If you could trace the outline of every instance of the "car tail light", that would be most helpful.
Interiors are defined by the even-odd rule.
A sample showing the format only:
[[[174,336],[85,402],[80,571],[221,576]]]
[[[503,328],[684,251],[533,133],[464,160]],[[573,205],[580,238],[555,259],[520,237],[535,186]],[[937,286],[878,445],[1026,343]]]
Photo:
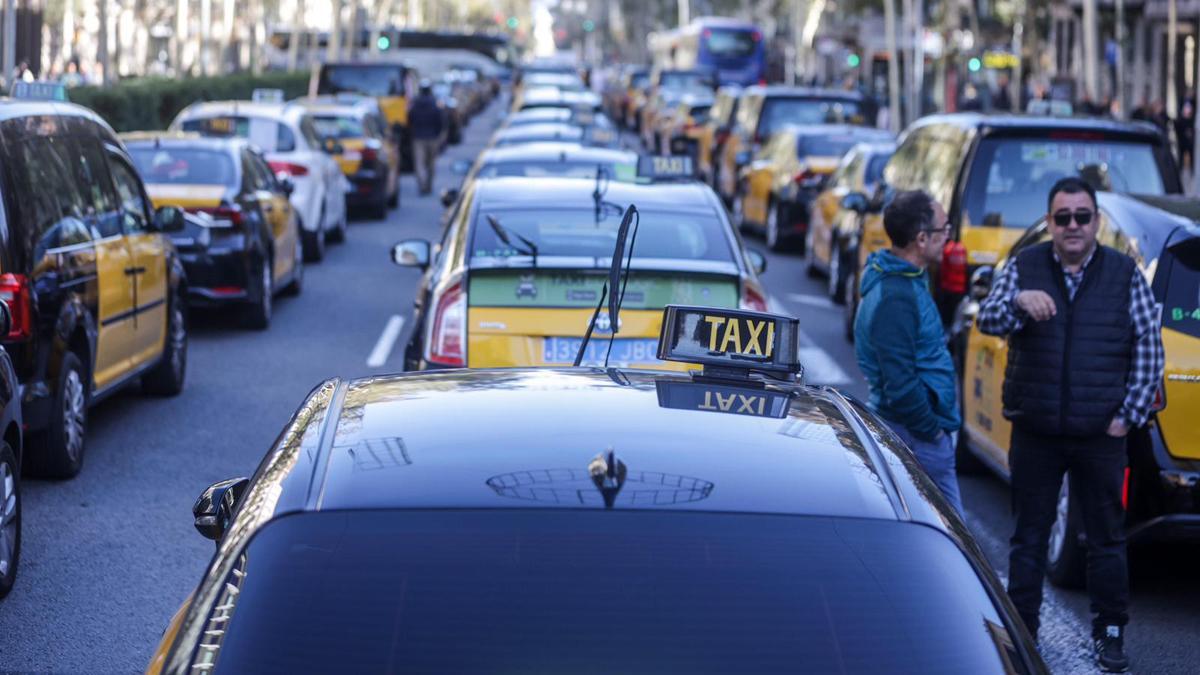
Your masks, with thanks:
[[[757,43],[761,41],[763,35],[758,31],[753,31],[751,34],[752,41]]]
[[[1151,409],[1154,413],[1165,409],[1166,405],[1165,391],[1161,383],[1156,389],[1154,398],[1152,404]]]
[[[767,302],[763,295],[747,285],[743,284],[741,298],[739,304],[739,309],[762,312],[768,312]]]
[[[795,175],[793,179],[794,183],[803,188],[815,188],[820,186],[824,179],[824,174],[812,171],[811,169],[805,169]]]
[[[380,146],[378,141],[372,141],[367,142],[361,151],[361,161],[365,163],[373,163],[379,161],[379,152]]]
[[[939,274],[939,288],[946,293],[959,294],[964,294],[967,289],[968,266],[967,261],[967,252],[964,244],[956,241],[950,241],[945,244]]]
[[[192,212],[205,213],[211,216],[216,227],[242,226],[245,218],[245,212],[236,204],[231,205],[223,202],[221,206],[215,207],[206,207],[186,209]]]
[[[23,340],[29,338],[32,333],[32,312],[30,290],[28,279],[23,275],[9,273],[0,275],[0,299],[4,300],[8,305],[11,317],[10,331],[4,339],[9,340]]]
[[[1130,468],[1126,467],[1124,470],[1124,474],[1121,500],[1123,509],[1128,511],[1128,501],[1130,482]]]
[[[303,165],[284,161],[271,161],[267,163],[277,175],[298,176],[304,176],[308,175],[309,171],[307,167]]]
[[[465,353],[466,333],[466,296],[461,282],[457,282],[442,293],[435,304],[428,361],[441,365],[462,367],[466,365]]]
[[[716,132],[715,137],[715,142],[718,144],[722,144],[728,139],[730,132],[727,130],[721,130]]]

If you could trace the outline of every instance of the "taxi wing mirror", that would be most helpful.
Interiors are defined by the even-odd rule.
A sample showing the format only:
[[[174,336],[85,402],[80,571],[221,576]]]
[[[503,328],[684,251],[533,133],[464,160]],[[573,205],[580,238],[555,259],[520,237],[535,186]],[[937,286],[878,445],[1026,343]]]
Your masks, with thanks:
[[[410,239],[399,242],[393,246],[391,253],[392,260],[396,265],[404,267],[415,267],[423,269],[429,267],[431,256],[431,246],[428,241],[419,239]]]
[[[164,206],[157,209],[154,214],[154,221],[155,227],[158,231],[167,233],[184,231],[185,227],[185,214],[183,209],[175,206]]]
[[[233,514],[249,484],[249,479],[240,477],[219,482],[208,487],[200,496],[193,507],[194,527],[206,538],[219,542],[232,522]]]
[[[746,249],[746,256],[751,266],[757,274],[763,274],[767,268],[767,260],[764,254],[754,249]]]
[[[291,196],[295,189],[295,184],[290,176],[285,176],[278,179],[278,184],[281,191],[286,195]]]
[[[11,329],[12,322],[11,311],[8,305],[4,300],[0,299],[0,335],[8,335]]]
[[[449,208],[456,202],[459,196],[459,189],[450,188],[442,191],[440,197],[440,201],[444,208]]]
[[[971,299],[978,302],[983,300],[990,292],[994,276],[994,268],[989,265],[982,265],[973,272],[970,281],[970,288],[969,292]]]
[[[861,214],[867,213],[869,206],[867,198],[862,192],[852,192],[845,195],[841,200],[841,208],[845,210],[852,211]]]

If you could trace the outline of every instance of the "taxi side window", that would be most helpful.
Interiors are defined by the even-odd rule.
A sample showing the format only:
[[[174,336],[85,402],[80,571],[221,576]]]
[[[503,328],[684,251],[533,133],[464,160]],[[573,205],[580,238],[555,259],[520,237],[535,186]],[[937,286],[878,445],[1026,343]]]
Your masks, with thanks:
[[[299,125],[299,130],[310,150],[320,150],[322,147],[322,143],[311,118],[306,116],[301,119]],[[286,128],[283,124],[280,128]]]
[[[296,148],[296,140],[294,134],[286,124],[278,123],[276,126],[276,139],[275,150],[278,152],[293,152]]]
[[[258,156],[251,152],[243,150],[242,153],[242,163],[248,189],[255,191],[262,190],[274,190],[274,182],[271,178],[261,160]]]
[[[114,185],[121,203],[124,229],[127,234],[139,233],[149,231],[150,218],[147,201],[143,193],[142,186],[135,172],[122,160],[115,156],[110,156],[110,163]]]
[[[737,126],[740,131],[748,135],[752,134],[757,124],[757,103],[761,102],[761,97],[745,99],[736,114]]]
[[[1107,246],[1132,257],[1137,261],[1141,258],[1135,246],[1130,238],[1118,228],[1114,226],[1113,221],[1102,209],[1099,213],[1099,225],[1097,233],[1097,240],[1099,244]]]
[[[857,151],[853,151],[847,155],[836,170],[831,179],[830,183],[833,188],[841,188],[852,189],[863,162],[863,155]]]
[[[119,212],[120,206],[112,190],[109,170],[102,149],[96,141],[86,138],[71,141],[65,161],[69,163],[73,179],[79,190],[84,201],[85,212],[95,218],[93,225],[101,238],[118,235],[121,231],[121,216]]]
[[[85,215],[83,199],[73,181],[68,167],[62,160],[63,155],[55,147],[59,140],[49,137],[34,137],[19,143],[15,167],[24,180],[22,206],[30,225],[27,236],[33,239],[36,260],[45,250],[84,242],[92,237],[82,219]]]

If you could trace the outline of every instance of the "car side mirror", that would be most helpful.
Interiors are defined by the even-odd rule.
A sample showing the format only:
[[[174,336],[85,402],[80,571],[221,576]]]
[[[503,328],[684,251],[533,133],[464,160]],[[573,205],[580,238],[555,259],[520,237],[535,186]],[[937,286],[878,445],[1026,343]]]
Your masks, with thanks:
[[[219,482],[208,487],[200,496],[193,507],[194,527],[206,538],[219,542],[232,522],[233,513],[249,485],[249,479],[240,477]]]
[[[761,274],[765,272],[767,268],[767,260],[764,254],[754,249],[747,249],[745,254],[756,274]]]
[[[429,267],[431,256],[431,246],[428,241],[419,239],[410,239],[401,241],[393,246],[391,254],[392,260],[396,265],[406,267],[417,267],[423,269]]]
[[[281,191],[286,195],[291,196],[295,189],[295,184],[290,176],[285,176],[278,179],[278,184]]]
[[[11,311],[8,304],[4,300],[0,299],[0,336],[6,336],[11,332],[12,320]]]
[[[862,192],[851,192],[842,197],[840,204],[842,209],[855,212],[859,214],[863,214],[867,212],[869,208],[867,197]]]
[[[326,153],[332,155],[339,155],[343,153],[344,149],[342,145],[335,139],[330,137],[323,140],[323,148]]]
[[[981,301],[988,296],[993,282],[994,274],[994,268],[989,265],[982,265],[975,270],[971,276],[969,293],[972,300]]]
[[[749,152],[745,151],[741,151],[735,154],[735,164],[740,166],[745,165],[749,163],[751,157]]]
[[[454,188],[449,188],[442,191],[440,197],[441,204],[446,208],[451,207],[457,200],[459,196],[459,190]]]
[[[167,233],[184,231],[185,227],[185,213],[183,209],[175,206],[164,206],[157,209],[154,214],[154,223],[155,227],[158,231]]]
[[[469,161],[460,159],[453,162],[451,166],[452,172],[457,175],[464,176],[470,171],[471,165]]]

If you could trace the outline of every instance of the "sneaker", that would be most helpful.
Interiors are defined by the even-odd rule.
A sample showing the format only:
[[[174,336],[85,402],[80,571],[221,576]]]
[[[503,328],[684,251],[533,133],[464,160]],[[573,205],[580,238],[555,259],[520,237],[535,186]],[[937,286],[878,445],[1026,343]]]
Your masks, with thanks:
[[[1128,672],[1130,663],[1128,656],[1124,653],[1123,640],[1123,632],[1121,626],[1105,626],[1103,634],[1097,634],[1094,638],[1095,649],[1098,663],[1103,671],[1113,673],[1119,673]]]

